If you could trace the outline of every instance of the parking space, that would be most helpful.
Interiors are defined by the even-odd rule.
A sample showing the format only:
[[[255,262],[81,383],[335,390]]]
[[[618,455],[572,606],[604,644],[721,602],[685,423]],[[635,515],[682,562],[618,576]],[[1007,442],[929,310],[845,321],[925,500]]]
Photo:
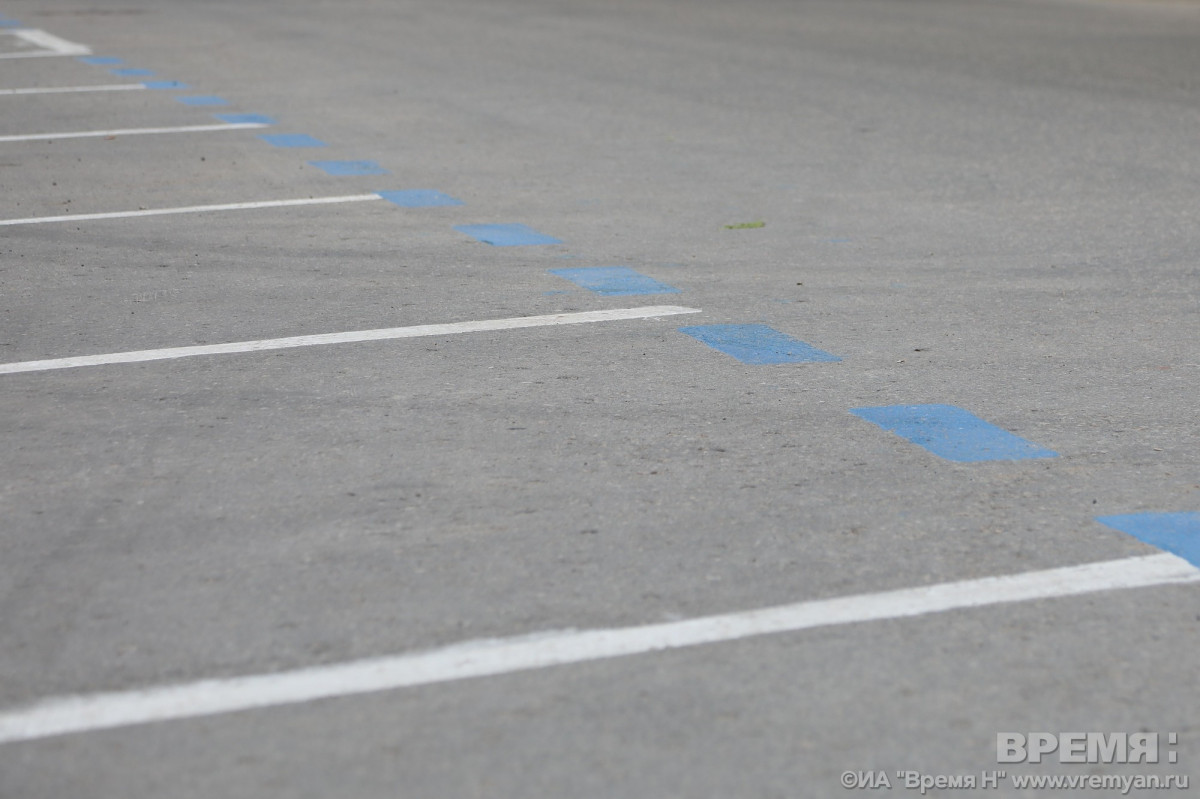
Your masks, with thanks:
[[[756,4],[753,9],[647,3],[355,4],[121,4],[65,14],[33,0],[6,5],[0,64],[0,387],[7,445],[0,481],[0,794],[55,797],[90,786],[104,795],[570,795],[826,795],[844,770],[980,771],[993,766],[1001,729],[1191,729],[1198,567],[1200,473],[1195,425],[1195,170],[1178,116],[1192,113],[1194,8],[1021,2]],[[1137,93],[1101,54],[1142,70]]]

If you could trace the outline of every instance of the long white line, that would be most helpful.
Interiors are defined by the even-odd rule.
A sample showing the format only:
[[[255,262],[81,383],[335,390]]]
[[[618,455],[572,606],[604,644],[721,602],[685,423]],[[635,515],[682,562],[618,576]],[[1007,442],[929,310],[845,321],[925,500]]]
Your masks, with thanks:
[[[30,134],[8,135],[0,136],[0,142],[40,141],[76,138],[97,138],[136,135],[224,131],[252,129],[268,127],[268,123],[254,122],[227,123],[171,127],[143,128]]]
[[[610,321],[641,319],[682,314],[700,313],[699,309],[676,306],[646,306],[641,307],[474,321],[365,330],[247,341],[210,345],[199,345],[0,364],[0,374],[6,374],[66,369],[87,366],[120,364],[211,355],[241,353],[312,346],[433,336]]]
[[[123,84],[116,84],[81,86],[63,87],[38,87],[7,89],[0,89],[0,96],[51,94],[63,93],[119,91],[134,90],[143,90],[147,89],[144,83],[125,83]]]
[[[0,226],[103,220],[165,215],[259,209],[268,208],[370,201],[383,199],[378,193],[371,194],[280,200],[217,204],[159,209],[66,215],[0,220]]]
[[[909,617],[945,611],[1105,591],[1200,581],[1200,569],[1173,555],[1161,554],[1057,569],[810,602],[631,628],[557,632],[505,639],[476,641],[427,652],[363,660],[280,673],[211,680],[136,690],[46,699],[26,708],[0,714],[0,744],[144,724],[236,712],[525,671],[835,625]]]
[[[92,51],[89,47],[64,40],[45,31],[37,29],[17,28],[0,29],[0,34],[6,34],[15,36],[42,48],[41,50],[0,53],[0,59],[53,56],[71,56],[90,55]]]

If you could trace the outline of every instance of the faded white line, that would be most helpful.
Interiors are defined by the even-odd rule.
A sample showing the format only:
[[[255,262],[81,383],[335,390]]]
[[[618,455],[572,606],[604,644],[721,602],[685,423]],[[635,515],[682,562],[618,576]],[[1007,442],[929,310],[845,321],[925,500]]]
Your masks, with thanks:
[[[0,374],[56,370],[90,366],[120,364],[211,355],[230,354],[324,345],[507,330],[536,327],[641,319],[682,314],[700,313],[699,309],[676,306],[647,306],[641,307],[450,323],[320,334],[209,345],[199,345],[0,364]]]
[[[78,138],[99,138],[138,135],[204,132],[242,130],[269,127],[268,123],[221,123],[215,124],[170,127],[142,128],[69,132],[26,134],[0,136],[0,142],[39,141]]]
[[[6,89],[0,89],[0,96],[49,94],[91,92],[102,92],[136,90],[143,90],[147,89],[144,83],[126,83],[124,84],[92,85],[88,86],[56,87],[37,87]]]
[[[0,226],[103,220],[165,215],[233,211],[296,206],[332,204],[371,201],[383,199],[378,193],[371,194],[265,201],[231,203],[129,211],[79,214],[0,220]]]
[[[40,29],[10,28],[0,30],[0,34],[12,35],[43,49],[0,53],[0,59],[10,59],[32,57],[61,56],[73,56],[90,55],[93,51],[87,46],[70,42]]]
[[[1200,570],[1175,555],[1162,554],[1050,570],[941,584],[926,587],[831,599],[631,628],[557,632],[505,639],[476,641],[422,653],[370,659],[288,672],[203,681],[137,690],[46,699],[27,708],[0,714],[0,744],[279,706],[574,664],[827,626],[918,616],[937,612],[1114,590],[1198,582]]]

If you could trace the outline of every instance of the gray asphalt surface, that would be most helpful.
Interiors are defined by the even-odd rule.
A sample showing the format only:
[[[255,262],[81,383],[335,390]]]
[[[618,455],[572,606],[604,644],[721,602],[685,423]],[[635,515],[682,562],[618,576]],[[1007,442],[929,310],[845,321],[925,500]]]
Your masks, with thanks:
[[[4,1],[0,12],[189,89],[0,97],[0,135],[210,124],[213,112],[269,114],[272,129],[0,143],[0,219],[436,188],[464,205],[407,209],[380,202],[0,228],[0,362],[400,326],[673,303],[703,310],[694,316],[358,344],[0,376],[0,712],[54,697],[288,670],[550,630],[618,627],[1150,554],[1156,550],[1093,520],[1102,514],[1200,510],[1200,435],[1196,420],[1200,281],[1200,5],[1039,0],[408,0]],[[0,797],[783,797],[857,795],[838,784],[844,770],[973,775],[994,768],[997,731],[1177,731],[1180,763],[1094,772],[1188,774],[1200,781],[1200,590],[1195,585],[1119,591],[802,632],[497,677],[0,746]],[[951,403],[1061,455],[1055,459],[969,464],[947,462],[848,413],[857,406]],[[682,324],[763,323],[842,358],[841,363],[746,365],[676,331]],[[64,57],[0,60],[0,89],[139,81]],[[676,295],[607,298],[570,284],[547,269],[624,265],[683,290]],[[563,241],[550,247],[488,247],[454,225],[520,222]],[[390,175],[333,177],[307,163],[319,159],[375,160]],[[272,148],[260,133],[309,133],[327,148]],[[217,94],[227,107],[187,107],[175,97]],[[1028,773],[1092,773],[1050,763]]]

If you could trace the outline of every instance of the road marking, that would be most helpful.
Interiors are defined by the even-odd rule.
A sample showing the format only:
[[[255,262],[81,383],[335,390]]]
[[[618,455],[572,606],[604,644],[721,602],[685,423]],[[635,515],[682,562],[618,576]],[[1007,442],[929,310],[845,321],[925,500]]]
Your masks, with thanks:
[[[462,201],[438,191],[434,190],[416,189],[412,190],[402,190],[384,191],[378,192],[383,198],[401,207],[423,207],[454,206],[463,205]]]
[[[459,224],[454,228],[459,233],[465,233],[483,242],[498,247],[521,247],[533,245],[563,244],[563,242],[544,233],[539,233],[524,224]]]
[[[275,147],[288,148],[305,148],[326,147],[326,143],[307,134],[260,134],[259,138]]]
[[[474,641],[430,651],[355,661],[279,673],[208,680],[128,691],[49,698],[25,708],[0,714],[0,744],[281,706],[561,666],[838,625],[914,617],[948,611],[1117,590],[1200,582],[1200,570],[1172,554],[1160,554],[1063,568],[807,602],[636,627],[546,633],[502,639]]]
[[[387,170],[374,161],[366,160],[327,160],[325,161],[309,161],[310,165],[318,167],[330,175],[337,176],[382,175],[390,174]]]
[[[522,224],[479,224],[473,225],[456,226],[455,230],[471,236],[482,242],[496,246],[516,246],[562,244],[563,242],[557,239],[539,232]]]
[[[0,96],[51,94],[64,93],[144,90],[149,87],[144,83],[130,83],[128,84],[119,84],[84,86],[60,87],[39,87],[8,89],[0,89]]]
[[[179,81],[169,80],[167,81],[147,81],[144,84],[147,89],[162,90],[176,90],[189,89],[188,85]]]
[[[1145,512],[1132,514],[1096,517],[1099,522],[1180,557],[1200,568],[1200,512]]]
[[[226,343],[213,345],[198,345],[0,364],[0,374],[6,374],[66,369],[87,366],[120,364],[210,355],[230,354],[347,343],[399,339],[573,324],[642,319],[683,314],[700,313],[699,309],[676,306],[648,306],[636,308],[615,309],[512,318],[353,331]]]
[[[218,96],[181,96],[174,98],[176,101],[189,106],[221,106],[228,105],[228,101]]]
[[[593,267],[554,269],[547,270],[552,274],[565,279],[596,293],[607,296],[626,296],[681,293],[681,290],[662,283],[625,266],[613,266],[611,267]]]
[[[975,462],[1058,457],[1058,453],[1041,447],[996,426],[959,407],[949,405],[930,404],[926,405],[901,405],[851,409],[851,413],[928,450],[939,457],[956,462]]]
[[[134,135],[205,132],[257,129],[269,126],[263,123],[223,123],[215,124],[172,127],[125,129],[112,130],[27,134],[0,136],[0,142],[38,141],[77,138],[98,138]]]
[[[84,64],[101,66],[108,65],[115,65],[123,63],[123,59],[118,57],[110,56],[86,56],[76,59]]]
[[[55,56],[84,56],[92,54],[92,50],[87,46],[70,42],[38,29],[20,28],[0,28],[0,35],[11,35],[43,49],[0,53],[0,59]]]
[[[136,77],[149,77],[155,74],[152,70],[141,68],[117,68],[109,70],[111,74],[119,76]]]
[[[254,113],[218,113],[213,115],[224,122],[231,123],[260,123],[268,125],[272,125],[276,124],[276,120],[265,115]]]
[[[763,364],[839,362],[841,358],[823,351],[762,324],[720,324],[679,328],[680,331],[744,363],[757,365]]]
[[[267,208],[344,203],[382,200],[379,193],[358,195],[233,203],[131,211],[82,214],[0,220],[0,226],[100,220],[179,214],[247,210]]]

